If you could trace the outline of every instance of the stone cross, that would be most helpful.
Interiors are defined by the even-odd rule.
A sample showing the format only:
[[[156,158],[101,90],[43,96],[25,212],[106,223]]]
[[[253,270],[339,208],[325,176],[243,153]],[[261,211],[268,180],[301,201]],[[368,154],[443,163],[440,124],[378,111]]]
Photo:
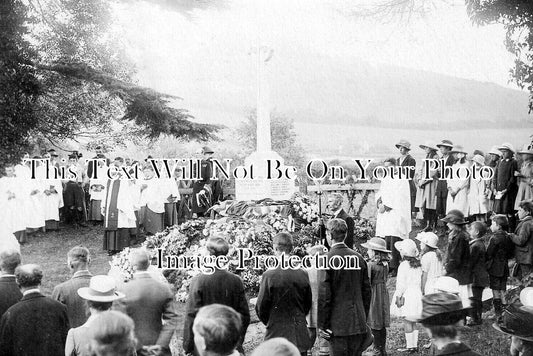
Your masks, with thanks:
[[[273,55],[273,49],[266,46],[261,46],[258,51],[257,76],[257,135],[256,152],[271,152],[271,138],[270,115],[270,90],[268,78],[268,70],[267,66],[269,61]]]

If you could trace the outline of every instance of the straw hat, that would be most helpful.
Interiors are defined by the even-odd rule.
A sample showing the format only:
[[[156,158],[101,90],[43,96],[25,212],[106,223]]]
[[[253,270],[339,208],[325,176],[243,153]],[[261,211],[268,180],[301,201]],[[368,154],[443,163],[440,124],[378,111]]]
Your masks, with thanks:
[[[377,237],[373,237],[365,243],[362,243],[361,246],[368,249],[379,251],[387,253],[391,253],[391,251],[386,249],[386,243],[384,239]]]
[[[465,220],[464,215],[460,210],[459,210],[454,209],[449,211],[447,215],[442,219],[440,219],[441,221],[458,225],[462,225],[467,224],[469,223]]]
[[[522,150],[517,152],[517,153],[522,154],[526,154],[533,155],[533,147],[528,149],[529,145],[524,145],[523,149]]]
[[[451,293],[454,294],[458,294],[459,292],[460,286],[458,280],[452,277],[446,276],[441,276],[436,279],[433,286],[434,290],[441,292]]]
[[[440,148],[441,146],[446,147],[453,148],[453,143],[449,140],[442,140],[439,144],[435,145]]]
[[[410,148],[411,144],[407,140],[401,139],[395,146],[398,148],[403,147],[407,149],[408,150],[412,149]]]
[[[498,147],[498,150],[502,151],[503,150],[507,150],[513,153],[515,153],[515,150],[513,146],[509,143],[503,143],[502,145]]]
[[[429,294],[422,297],[422,311],[421,315],[408,317],[406,319],[410,321],[417,322],[428,325],[452,325],[463,319],[470,308],[463,308],[462,300],[458,295],[444,292],[440,292],[438,293]]]
[[[451,151],[449,152],[452,153],[461,153],[466,154],[468,153],[464,150],[463,146],[459,145],[454,145]]]
[[[423,144],[419,145],[420,148],[424,149],[429,148],[429,149],[437,151],[438,149],[433,141],[427,141]]]
[[[432,248],[438,248],[437,244],[439,239],[437,235],[435,233],[431,232],[420,232],[416,237],[416,239],[428,246]]]
[[[477,163],[481,165],[484,165],[485,163],[485,158],[483,156],[479,155],[475,155],[472,157],[472,161]]]
[[[502,155],[498,148],[498,146],[494,146],[490,149],[489,154],[497,155],[499,157],[503,156]]]
[[[514,305],[511,305],[503,311],[502,317],[498,323],[494,323],[493,327],[497,330],[505,334],[513,336],[526,341],[533,341],[533,313],[526,308],[520,308]]]
[[[406,239],[401,241],[395,242],[394,246],[403,256],[410,257],[417,257],[418,255],[418,250],[414,241],[410,239]]]
[[[533,287],[526,287],[521,291],[520,296],[520,301],[523,306],[527,308],[533,309]]]
[[[85,287],[79,288],[77,292],[80,297],[86,300],[98,302],[110,302],[126,297],[123,293],[116,291],[116,286],[115,281],[112,277],[104,275],[93,276],[90,280],[89,287]]]

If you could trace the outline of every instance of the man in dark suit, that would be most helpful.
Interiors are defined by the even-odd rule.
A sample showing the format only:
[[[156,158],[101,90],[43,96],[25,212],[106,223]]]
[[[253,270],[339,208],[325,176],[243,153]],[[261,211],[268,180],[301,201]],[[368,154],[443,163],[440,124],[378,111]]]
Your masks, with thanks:
[[[355,241],[354,234],[354,219],[346,213],[342,206],[343,200],[343,196],[338,193],[332,193],[328,198],[328,208],[332,213],[332,218],[337,218],[341,219],[346,222],[347,227],[347,231],[346,238],[344,242],[349,248],[354,248],[354,242],[359,246],[361,242],[359,241]],[[326,231],[325,222],[321,220],[318,233],[322,236],[326,236]],[[326,240],[322,243],[328,248],[330,247],[326,238]]]
[[[438,180],[436,192],[437,199],[436,204],[436,212],[439,219],[442,219],[446,214],[446,203],[448,194],[448,190],[446,178],[451,178],[449,177],[440,177],[440,175],[437,175]],[[454,156],[450,154],[453,147],[453,143],[448,140],[443,140],[436,146],[439,148],[441,155],[440,159],[445,161],[445,166],[451,167],[455,162]]]
[[[256,307],[256,311],[259,318],[266,326],[265,340],[279,337],[283,337],[295,344],[302,355],[307,355],[307,351],[313,346],[307,330],[306,316],[312,307],[312,293],[308,273],[302,269],[283,269],[279,267],[265,272],[262,276]],[[290,234],[282,232],[275,236],[273,242],[275,254],[279,257],[283,254],[288,256],[293,248],[293,242]]]
[[[84,300],[78,295],[77,290],[83,287],[88,287],[92,276],[88,269],[90,262],[89,250],[82,246],[76,246],[69,251],[67,255],[67,264],[72,274],[71,279],[56,286],[52,293],[52,298],[66,305],[69,322],[71,328],[75,328],[84,324],[88,318],[86,304]]]
[[[16,268],[21,262],[21,257],[19,252],[14,249],[7,249],[0,252],[0,316],[4,314],[10,307],[20,301],[22,294],[16,282],[14,272]]]
[[[321,336],[330,340],[330,355],[335,356],[346,356],[361,355],[367,331],[366,321],[371,301],[371,288],[368,275],[367,265],[362,256],[345,245],[344,241],[347,229],[346,223],[340,219],[331,219],[327,225],[327,237],[330,241],[331,248],[327,256],[329,262],[337,261],[339,257],[345,261],[350,258],[356,258],[359,262],[360,269],[326,269],[325,278],[320,284],[318,322]]]
[[[64,354],[65,342],[69,327],[66,306],[40,293],[39,288],[43,275],[39,265],[30,264],[17,267],[15,274],[17,282],[21,289],[23,296],[21,300],[7,310],[0,320],[0,349],[3,356],[56,356]]]
[[[408,175],[409,179],[410,194],[411,200],[411,213],[415,213],[416,188],[414,181],[415,170],[416,166],[416,161],[409,153],[411,144],[407,141],[402,139],[395,146],[399,149],[401,156],[397,160],[397,166],[401,167],[409,167]],[[407,168],[403,169],[407,171]]]
[[[147,270],[150,264],[150,258],[148,254],[145,250],[139,249],[133,253],[132,263],[133,267],[136,271],[132,280],[125,284],[121,291],[126,297],[115,302],[113,308],[123,312],[130,316],[133,320],[135,324],[135,335],[138,341],[137,346],[137,355],[144,355],[151,352],[160,355],[170,355],[169,344],[177,324],[177,317],[175,305],[174,296],[169,286],[152,278]]]
[[[199,309],[204,306],[212,304],[221,304],[231,307],[241,315],[242,324],[240,344],[237,349],[240,352],[244,353],[242,346],[250,320],[249,308],[244,291],[244,285],[240,277],[223,269],[217,269],[211,274],[202,274],[195,276],[191,282],[189,289],[189,296],[187,302],[186,316],[184,328],[183,342],[184,352],[198,354],[194,347],[194,336],[192,330],[194,320]],[[207,242],[206,246],[211,256],[226,256],[229,250],[229,245],[227,241],[219,237],[212,237]]]

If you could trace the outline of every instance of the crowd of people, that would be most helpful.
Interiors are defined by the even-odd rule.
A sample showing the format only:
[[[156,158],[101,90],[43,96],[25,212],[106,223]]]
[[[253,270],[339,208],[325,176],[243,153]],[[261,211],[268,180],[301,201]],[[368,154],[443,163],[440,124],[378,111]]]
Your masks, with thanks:
[[[203,216],[213,204],[222,199],[221,182],[211,180],[213,150],[208,147],[203,147],[199,170],[201,179],[193,181],[190,199],[182,199],[178,188],[180,181],[179,171],[173,172],[171,176],[161,162],[152,163],[150,156],[141,162],[127,158],[117,157],[112,161],[103,154],[101,147],[96,147],[96,155],[85,163],[81,161],[81,156],[77,151],[70,153],[67,160],[58,161],[59,155],[52,149],[32,158],[27,153],[21,164],[7,166],[0,182],[0,207],[7,213],[4,220],[7,229],[14,233],[20,243],[25,243],[28,235],[40,230],[46,231],[57,230],[60,222],[77,227],[87,227],[87,222],[94,225],[103,224],[105,231],[103,248],[113,254],[132,244],[136,240],[147,234],[155,234],[182,221],[189,216]],[[138,169],[139,175],[138,179],[108,179],[107,172],[109,167],[113,167],[113,178],[122,178]],[[56,172],[65,172],[64,176],[55,176]]]

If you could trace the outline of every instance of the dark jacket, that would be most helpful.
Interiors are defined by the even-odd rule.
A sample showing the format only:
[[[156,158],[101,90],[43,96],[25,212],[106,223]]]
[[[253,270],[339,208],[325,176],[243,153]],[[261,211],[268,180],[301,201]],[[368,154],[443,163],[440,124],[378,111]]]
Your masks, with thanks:
[[[312,343],[309,337],[307,327],[306,316],[310,311],[312,303],[312,293],[308,275],[305,270],[293,270],[291,269],[283,270],[280,268],[266,271],[262,276],[259,293],[256,306],[256,311],[259,318],[266,326],[265,340],[277,337],[283,337],[296,345],[301,352],[308,350],[312,347]]]
[[[66,307],[62,304],[37,292],[26,295],[16,304],[7,310],[0,320],[0,349],[3,356],[56,356],[64,354],[65,342],[69,327]]]
[[[13,305],[20,301],[22,298],[22,294],[16,282],[15,276],[4,276],[0,278],[0,317]]]
[[[470,268],[470,259],[469,236],[467,232],[463,230],[459,231],[453,230],[449,233],[448,245],[445,264],[446,275],[451,277],[457,279],[460,285],[464,285],[472,283],[472,274]]]
[[[70,327],[75,328],[84,324],[88,318],[88,312],[85,299],[84,301],[77,293],[78,288],[88,287],[92,274],[87,271],[80,271],[73,274],[71,279],[56,286],[52,293],[52,299],[59,301],[67,307],[67,313],[69,320]]]
[[[526,218],[520,221],[516,229],[514,234],[510,234],[510,238],[515,245],[515,254],[516,262],[522,264],[533,264],[533,217],[527,216]]]
[[[508,259],[512,255],[513,247],[507,233],[505,231],[499,230],[493,234],[489,240],[486,255],[486,262],[489,275],[497,277],[509,277]]]
[[[410,194],[413,200],[416,195],[416,186],[413,179],[415,174],[416,161],[412,156],[408,154],[405,158],[401,164],[400,163],[400,158],[397,159],[397,165],[401,166],[402,167],[413,167],[409,172],[409,178]]]
[[[468,346],[461,342],[457,343],[452,343],[448,344],[441,349],[436,351],[435,355],[443,355],[464,356],[481,356],[480,354],[471,350]]]
[[[371,288],[369,280],[367,264],[359,253],[354,251],[343,244],[337,244],[332,247],[327,256],[330,260],[333,256],[341,256],[343,259],[346,256],[354,256],[358,259],[360,268],[359,270],[342,269],[337,270],[331,269],[326,270],[325,279],[320,285],[319,299],[318,324],[321,329],[328,329],[332,330],[334,336],[346,336],[366,333],[366,321],[369,311],[371,299]]]
[[[486,262],[486,250],[482,237],[474,240],[470,241],[470,268],[472,272],[472,283],[474,287],[485,287],[489,286],[489,275],[487,271]]]
[[[447,182],[445,178],[451,178],[449,177],[441,177],[439,173],[437,176],[439,179],[437,184],[436,195],[442,197],[447,197],[448,193],[447,184]],[[454,157],[450,154],[445,160],[445,167],[449,166],[450,168],[455,162],[455,161]]]
[[[346,237],[344,242],[349,248],[353,248],[355,240],[354,233],[354,229],[355,223],[353,218],[346,213],[344,209],[341,209],[337,215],[330,218],[337,218],[341,219],[345,221],[347,225],[347,230]],[[326,228],[324,225],[320,225],[318,230],[316,232],[317,235],[324,238],[324,245],[327,249],[330,247],[326,238],[325,240],[326,232]]]
[[[231,307],[241,314],[243,327],[242,329],[241,344],[243,343],[247,328],[250,322],[250,315],[249,308],[244,290],[244,285],[240,277],[225,270],[216,270],[212,275],[202,274],[198,275],[193,278],[190,284],[186,310],[186,317],[184,327],[183,342],[184,352],[189,353],[194,353],[194,336],[192,330],[194,319],[199,309],[203,306],[215,303],[226,305]]]
[[[115,301],[113,308],[123,312],[130,316],[133,320],[135,324],[135,335],[137,339],[137,350],[146,345],[159,345],[167,349],[177,324],[177,317],[174,296],[168,284],[160,282],[151,277],[147,272],[141,272],[134,275],[133,279],[129,281],[120,289],[125,294],[125,298]]]

